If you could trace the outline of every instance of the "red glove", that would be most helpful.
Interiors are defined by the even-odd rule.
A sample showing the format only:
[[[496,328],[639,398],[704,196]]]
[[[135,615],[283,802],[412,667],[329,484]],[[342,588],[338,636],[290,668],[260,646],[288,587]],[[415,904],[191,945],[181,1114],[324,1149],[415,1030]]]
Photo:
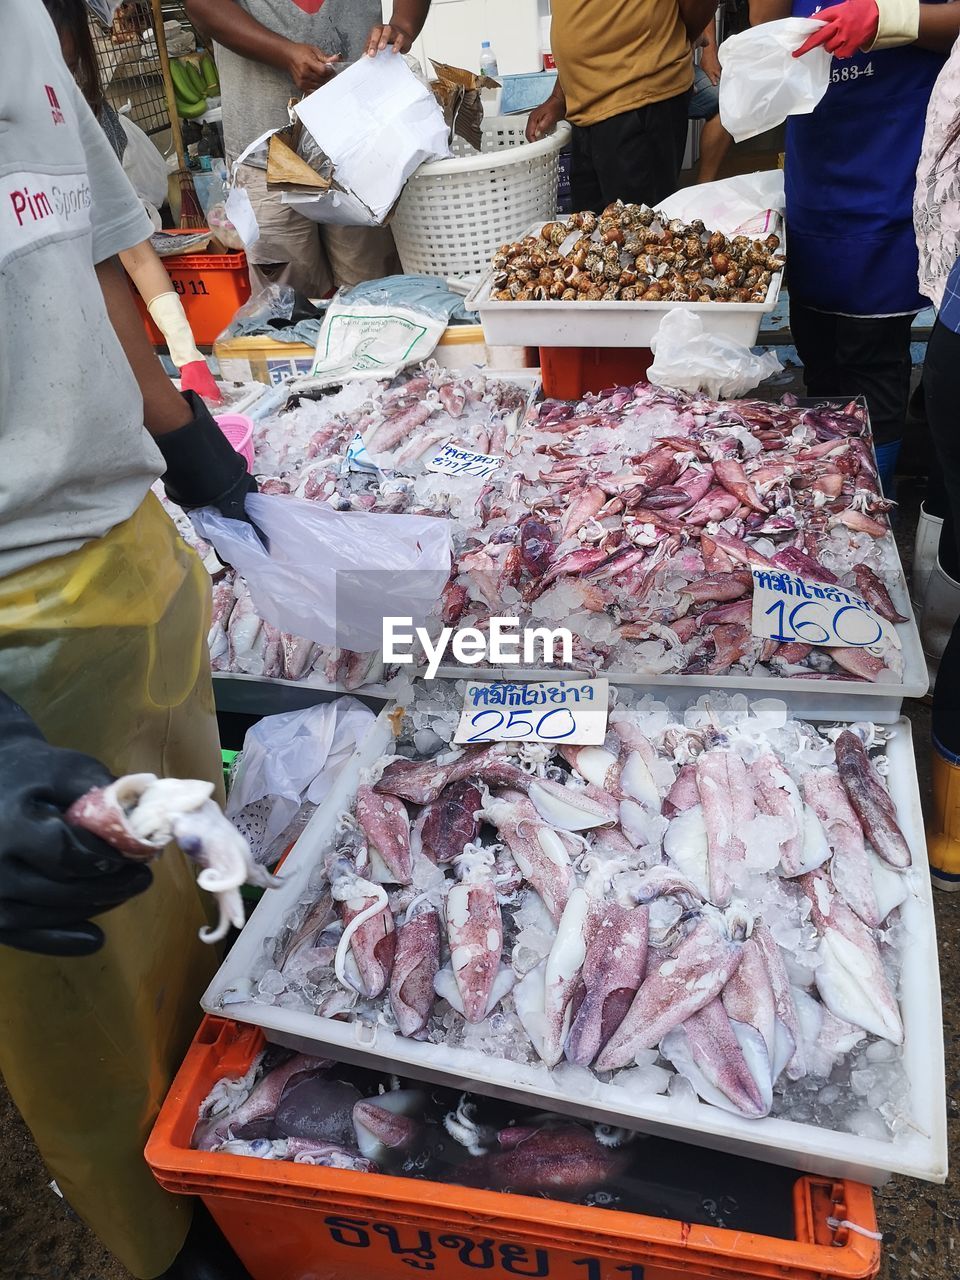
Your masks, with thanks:
[[[810,16],[823,23],[821,28],[810,36],[792,55],[798,58],[814,48],[822,46],[836,57],[849,58],[871,45],[877,36],[880,16],[877,0],[847,0],[841,4],[826,8]]]
[[[186,391],[194,391],[204,399],[218,404],[222,402],[222,395],[205,360],[199,359],[184,364],[180,370],[181,390]]]

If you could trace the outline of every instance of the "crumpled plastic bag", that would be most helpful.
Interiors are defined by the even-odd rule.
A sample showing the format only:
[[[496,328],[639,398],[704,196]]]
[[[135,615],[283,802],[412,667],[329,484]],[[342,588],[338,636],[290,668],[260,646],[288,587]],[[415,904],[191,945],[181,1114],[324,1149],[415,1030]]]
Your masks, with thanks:
[[[225,813],[248,840],[255,860],[271,866],[306,824],[316,807],[325,799],[341,771],[374,724],[374,712],[352,697],[342,697],[333,702],[263,718],[248,730],[232,781]]]
[[[282,630],[326,646],[333,645],[363,653],[381,651],[384,617],[412,617],[414,626],[422,625],[448,582],[451,560],[450,522],[442,518],[335,511],[326,504],[287,496],[253,493],[246,498],[246,512],[268,539],[268,552],[250,524],[225,517],[211,506],[189,513],[197,531],[246,581],[259,617]]]
[[[812,50],[799,59],[792,56],[808,36],[821,28],[822,23],[813,19],[792,17],[763,24],[730,37],[719,46],[718,55],[723,71],[720,83],[719,105],[721,122],[738,143],[782,124],[789,115],[811,113],[828,89],[832,56],[821,47]]]
[[[147,134],[134,122],[121,113],[118,118],[127,138],[127,145],[124,150],[122,164],[123,169],[140,198],[157,207],[163,204],[167,198],[168,179],[167,166],[163,156]]]
[[[666,314],[650,344],[656,358],[646,373],[651,383],[690,392],[702,391],[714,399],[741,396],[758,385],[763,379],[782,370],[782,366],[773,351],[757,356],[746,346],[725,335],[705,332],[702,319],[697,315],[677,309]]]

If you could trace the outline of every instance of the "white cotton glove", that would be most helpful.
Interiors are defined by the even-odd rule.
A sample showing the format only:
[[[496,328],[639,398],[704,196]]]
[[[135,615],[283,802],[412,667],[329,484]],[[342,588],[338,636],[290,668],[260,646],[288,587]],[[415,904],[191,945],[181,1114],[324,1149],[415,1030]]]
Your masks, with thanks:
[[[865,52],[911,44],[917,40],[919,32],[920,0],[877,0],[879,15],[879,22],[876,36],[872,43],[864,47]]]
[[[180,299],[174,290],[157,295],[147,304],[150,315],[164,336],[171,358],[181,373],[181,385],[183,390],[194,390],[205,399],[220,403],[222,396],[204,358],[197,347],[189,322]]]

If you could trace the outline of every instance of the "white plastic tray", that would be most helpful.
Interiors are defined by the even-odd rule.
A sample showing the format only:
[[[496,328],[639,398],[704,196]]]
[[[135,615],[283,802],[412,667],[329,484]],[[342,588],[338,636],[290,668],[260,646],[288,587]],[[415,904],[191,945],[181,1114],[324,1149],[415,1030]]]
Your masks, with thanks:
[[[891,532],[890,537],[901,572],[890,594],[898,611],[909,620],[895,627],[902,646],[904,670],[902,682],[875,682],[748,675],[744,672],[724,675],[645,674],[614,668],[592,672],[582,669],[554,668],[552,674],[575,678],[597,676],[660,697],[670,696],[690,704],[708,690],[741,691],[750,695],[781,697],[795,717],[810,720],[869,720],[879,724],[891,724],[899,718],[904,698],[922,698],[930,687],[927,666],[898,551]],[[546,668],[521,668],[460,667],[448,664],[438,667],[438,677],[447,679],[538,680],[550,673]]]
[[[941,999],[934,915],[910,725],[898,720],[888,747],[890,789],[913,856],[913,894],[901,909],[910,940],[903,948],[900,1001],[905,1032],[904,1065],[910,1084],[913,1126],[888,1143],[776,1118],[751,1121],[701,1103],[684,1105],[660,1095],[631,1098],[622,1087],[599,1084],[590,1099],[570,1096],[545,1070],[494,1059],[481,1060],[458,1049],[405,1039],[381,1026],[373,1028],[244,1000],[237,995],[249,989],[248,976],[261,960],[264,940],[273,936],[304,894],[317,861],[329,847],[339,813],[351,804],[360,771],[389,749],[393,739],[388,706],[322,806],[316,812],[284,865],[282,887],[266,893],[201,1000],[205,1011],[262,1027],[269,1040],[307,1052],[595,1120],[823,1175],[880,1184],[893,1172],[939,1183],[947,1177],[947,1151]]]
[[[478,312],[487,344],[559,347],[648,347],[664,315],[675,309],[699,315],[706,331],[725,335],[749,347],[756,343],[762,318],[776,308],[784,271],[774,273],[763,303],[627,302],[623,301],[565,302],[557,300],[517,302],[496,301],[491,298],[494,271],[492,267],[467,297],[465,307]],[[526,234],[535,234],[543,224],[537,222]]]

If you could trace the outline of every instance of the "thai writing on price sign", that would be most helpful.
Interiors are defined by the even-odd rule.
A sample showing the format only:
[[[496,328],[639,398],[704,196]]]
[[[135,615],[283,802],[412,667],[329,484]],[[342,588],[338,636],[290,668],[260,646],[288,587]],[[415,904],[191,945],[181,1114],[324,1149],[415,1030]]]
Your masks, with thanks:
[[[454,476],[460,475],[486,479],[503,464],[503,456],[478,453],[449,441],[442,445],[436,454],[425,464],[426,470]]]
[[[486,741],[539,741],[558,744],[601,745],[606,735],[608,704],[608,681],[602,679],[539,682],[535,683],[468,683],[465,693],[463,710],[454,741],[459,744]]]
[[[752,566],[753,586],[752,630],[754,635],[786,643],[802,643],[815,646],[872,649],[889,643],[900,649],[901,644],[893,625],[876,613],[864,599],[841,586],[822,583],[779,569]]]

